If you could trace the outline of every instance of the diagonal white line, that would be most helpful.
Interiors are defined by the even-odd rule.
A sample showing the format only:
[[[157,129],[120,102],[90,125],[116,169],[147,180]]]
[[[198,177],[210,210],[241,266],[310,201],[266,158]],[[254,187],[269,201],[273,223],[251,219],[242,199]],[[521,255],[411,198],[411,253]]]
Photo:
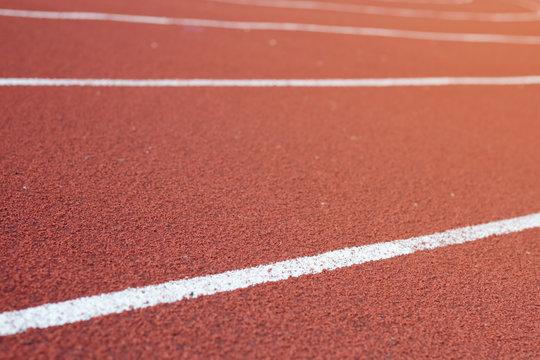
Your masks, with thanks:
[[[6,9],[0,9],[0,16],[26,18],[64,20],[82,20],[123,22],[162,25],[170,25],[190,27],[215,28],[237,30],[301,32],[378,37],[424,40],[459,42],[540,45],[540,36],[528,35],[515,35],[472,33],[447,33],[379,28],[344,26],[324,25],[297,23],[232,21],[204,19],[162,17],[120,14],[115,14],[88,12],[61,12]]]
[[[160,304],[174,303],[183,300],[246,288],[259,284],[280,281],[357,265],[372,261],[387,259],[420,251],[469,242],[495,235],[502,235],[540,227],[540,212],[530,215],[451,230],[445,232],[399,240],[343,249],[324,253],[319,255],[298,258],[260,266],[230,271],[218,274],[198,277],[138,288],[134,288],[61,302],[42,305],[21,310],[0,313],[0,335],[5,336],[20,333],[32,328],[45,328],[89,320],[101,316],[150,307]]]
[[[496,77],[439,77],[417,78],[377,78],[355,79],[66,79],[44,78],[0,78],[0,86],[78,86],[101,87],[396,87],[419,86],[458,86],[489,85],[500,86],[523,85],[535,85],[540,84],[540,75],[532,76]]]

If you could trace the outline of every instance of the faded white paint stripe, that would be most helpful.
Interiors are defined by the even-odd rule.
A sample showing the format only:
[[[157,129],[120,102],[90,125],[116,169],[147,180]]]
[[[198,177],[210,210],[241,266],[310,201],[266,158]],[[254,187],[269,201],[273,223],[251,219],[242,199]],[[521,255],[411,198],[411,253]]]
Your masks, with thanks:
[[[0,313],[0,335],[4,336],[20,333],[32,328],[45,328],[89,320],[101,316],[150,307],[160,304],[172,303],[188,299],[247,288],[254,285],[285,280],[302,276],[340,269],[373,261],[381,260],[425,250],[473,241],[491,236],[507,234],[540,227],[540,212],[530,215],[451,230],[435,234],[332,251],[318,255],[298,258],[260,266],[230,271],[218,274],[198,277],[138,288],[131,288],[121,291],[80,298],[64,302],[47,304],[16,311]]]
[[[395,87],[418,86],[457,86],[490,85],[506,86],[513,85],[531,85],[540,84],[540,75],[533,76],[497,77],[439,77],[417,78],[377,78],[355,79],[66,79],[44,78],[0,78],[0,86],[78,86],[101,87]]]
[[[433,19],[459,21],[505,22],[527,22],[540,20],[540,13],[536,12],[506,13],[491,13],[469,12],[446,11],[419,9],[394,8],[366,5],[304,0],[210,0],[216,2],[241,5],[282,8],[289,9],[317,10],[371,15]]]
[[[314,33],[395,38],[440,41],[483,43],[519,44],[528,45],[540,45],[540,36],[472,33],[449,33],[377,28],[346,26],[320,25],[314,24],[272,22],[258,22],[230,21],[203,19],[162,17],[88,12],[61,12],[0,9],[0,16],[43,19],[108,21],[162,25],[170,25],[190,27],[215,28],[237,30],[305,32]]]

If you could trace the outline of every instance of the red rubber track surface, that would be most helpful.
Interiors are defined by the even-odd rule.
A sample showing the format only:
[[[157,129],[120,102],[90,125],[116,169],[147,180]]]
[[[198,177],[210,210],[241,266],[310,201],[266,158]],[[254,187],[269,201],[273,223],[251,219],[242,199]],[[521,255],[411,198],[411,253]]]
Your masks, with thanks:
[[[480,223],[531,213],[540,207],[538,132],[536,123],[538,87],[510,88],[458,87],[429,89],[226,89],[4,89],[2,140],[6,231],[3,245],[9,254],[3,263],[2,311],[195,275],[203,275],[362,244],[397,239]]]
[[[90,21],[68,21],[10,18],[2,18],[0,29],[4,38],[0,45],[0,53],[9,54],[0,64],[0,77],[97,77],[126,78],[178,77],[245,78],[409,77],[442,76],[503,76],[536,74],[540,66],[540,47],[531,45],[464,43],[272,31],[246,31]],[[160,16],[195,17],[214,19],[290,22],[382,27],[439,32],[458,32],[531,35],[540,35],[539,22],[521,23],[474,23],[459,21],[422,21],[415,19],[388,17],[373,20],[373,15],[365,18],[354,16],[350,19],[340,13],[329,16],[330,12],[311,12],[243,6],[232,6],[203,1],[191,1],[152,7],[152,11],[145,6],[98,5],[54,2],[55,6],[29,2],[25,6],[3,1],[5,7],[46,10],[84,10]]]
[[[537,340],[540,333],[538,326],[538,239],[540,231],[535,230],[432,251],[358,266],[338,271],[281,282],[149,309],[95,319],[85,322],[3,338],[1,348],[7,357],[70,358],[98,357],[103,358],[412,358],[469,358],[534,359],[538,352]]]
[[[122,88],[0,88],[0,221],[0,312],[188,277],[210,274],[353,246],[410,237],[532,213],[540,210],[540,86],[466,87],[368,89]],[[253,357],[535,358],[539,352],[538,276],[539,230],[528,231],[257,287],[0,338],[0,357],[236,358]],[[540,75],[540,46],[449,43],[429,41],[272,32],[251,32],[112,23],[0,18],[0,77],[169,78],[289,78],[471,76]],[[72,2],[0,1],[3,8],[127,13],[150,15],[262,21],[287,21],[459,32],[538,34],[538,23],[512,24],[461,23],[244,7],[206,2]],[[465,11],[524,11],[505,2],[478,1],[469,5],[435,7]]]

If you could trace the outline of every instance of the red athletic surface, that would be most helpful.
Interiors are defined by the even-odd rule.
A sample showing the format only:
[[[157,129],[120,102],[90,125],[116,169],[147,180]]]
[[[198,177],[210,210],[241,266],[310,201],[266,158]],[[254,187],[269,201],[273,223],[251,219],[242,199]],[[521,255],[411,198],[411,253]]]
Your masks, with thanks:
[[[357,358],[441,358],[534,359],[538,353],[538,265],[537,259],[539,230],[535,230],[448,248],[438,249],[427,254],[417,254],[336,271],[192,300],[98,319],[2,339],[2,346],[8,356],[66,358],[90,357],[143,358]]]
[[[470,87],[360,89],[100,88],[0,88],[0,155],[1,173],[0,312],[200,275],[205,275],[353,246],[411,237],[540,211],[540,86]],[[0,358],[87,357],[262,358],[267,357],[448,358],[535,358],[539,355],[538,264],[540,230],[514,234],[218,295],[0,338]],[[314,34],[197,29],[152,25],[0,18],[0,77],[153,78],[313,78],[540,75],[540,46],[472,44]],[[339,24],[455,32],[540,34],[538,23],[492,24],[431,21],[259,8],[194,1],[163,1],[150,2],[0,1],[2,8],[109,12],[165,16]],[[466,11],[524,11],[504,1],[478,1],[470,5],[434,7]]]
[[[0,44],[0,53],[7,54],[0,63],[0,77],[80,77],[133,78],[169,77],[252,78],[399,77],[450,76],[489,76],[528,75],[536,73],[540,67],[540,46],[463,43],[272,31],[245,31],[107,22],[41,20],[35,19],[2,18],[0,28],[3,38]],[[490,23],[410,19],[395,17],[378,17],[325,12],[316,12],[219,4],[206,1],[161,1],[157,3],[145,1],[139,6],[128,1],[77,2],[56,0],[45,4],[41,1],[10,1],[2,0],[2,7],[56,11],[91,11],[177,17],[196,17],[214,19],[291,22],[364,26],[427,31],[535,35],[540,35],[539,22],[512,23]],[[484,11],[526,11],[520,8],[489,6],[484,2]]]

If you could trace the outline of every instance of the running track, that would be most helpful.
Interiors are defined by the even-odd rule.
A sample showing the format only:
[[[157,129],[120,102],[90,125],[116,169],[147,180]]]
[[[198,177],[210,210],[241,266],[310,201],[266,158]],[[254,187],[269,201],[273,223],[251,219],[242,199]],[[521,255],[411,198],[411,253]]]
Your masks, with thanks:
[[[287,0],[267,6],[264,1],[130,1],[0,0],[0,194],[0,358],[469,358],[534,359],[539,357],[540,153],[540,19],[535,19],[540,3],[532,0],[421,1],[417,0],[328,0],[295,7]],[[464,19],[441,19],[439,15],[459,12]],[[396,16],[404,10],[415,16]]]

